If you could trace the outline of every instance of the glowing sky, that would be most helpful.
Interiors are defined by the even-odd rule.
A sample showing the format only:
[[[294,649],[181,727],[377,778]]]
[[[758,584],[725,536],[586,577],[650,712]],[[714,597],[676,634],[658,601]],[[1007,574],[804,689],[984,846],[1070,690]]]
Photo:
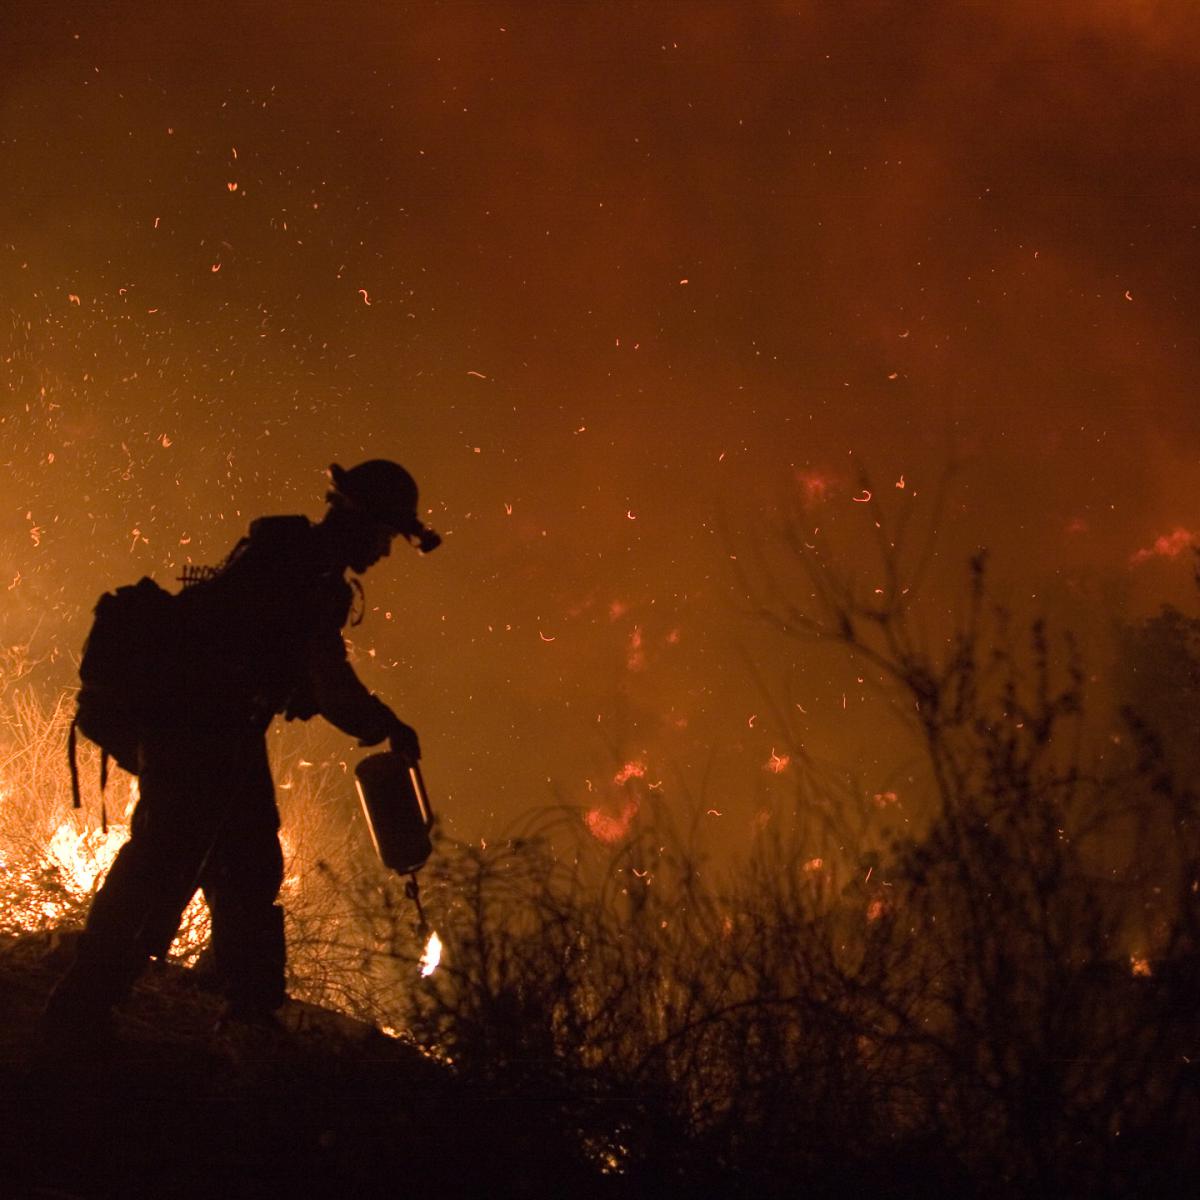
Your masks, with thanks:
[[[1132,609],[1189,595],[1188,545],[1200,524],[1200,405],[1197,401],[1200,26],[1185,3],[746,3],[355,3],[18,5],[0,49],[0,289],[5,313],[0,428],[0,593],[5,638],[75,652],[97,593],[148,572],[170,581],[182,562],[219,560],[256,514],[320,510],[326,464],[391,455],[413,470],[445,547],[424,562],[402,549],[367,578],[368,621],[353,635],[362,675],[422,731],[430,785],[460,830],[475,835],[556,794],[575,804],[631,758],[698,786],[707,762],[742,817],[789,796],[790,776],[763,768],[786,743],[745,663],[810,703],[810,740],[830,759],[853,752],[842,698],[855,677],[765,633],[731,574],[730,554],[770,539],[772,520],[817,477],[830,522],[853,520],[854,454],[883,486],[928,493],[950,459],[961,465],[945,524],[948,554],[986,542],[1014,587],[1070,609],[1073,597]]]

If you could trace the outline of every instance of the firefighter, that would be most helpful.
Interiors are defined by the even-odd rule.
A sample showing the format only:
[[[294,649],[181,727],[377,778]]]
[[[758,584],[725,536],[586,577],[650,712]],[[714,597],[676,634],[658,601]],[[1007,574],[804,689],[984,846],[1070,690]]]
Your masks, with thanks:
[[[270,1025],[286,998],[283,911],[276,902],[283,875],[278,816],[264,735],[275,714],[302,720],[320,714],[367,747],[389,741],[392,749],[415,761],[421,756],[417,733],[360,682],[348,660],[343,632],[356,597],[345,572],[363,573],[387,554],[398,535],[426,553],[441,541],[417,516],[418,489],[410,474],[393,461],[374,459],[347,470],[333,464],[327,512],[317,524],[301,516],[259,518],[220,568],[180,593],[173,645],[163,667],[173,681],[139,725],[139,796],[129,835],[93,902],[71,968],[50,995],[43,1030],[51,1039],[83,1041],[110,1027],[112,1006],[124,999],[150,958],[165,956],[188,902],[202,888],[211,914],[211,948],[217,974],[225,991],[227,1019]]]

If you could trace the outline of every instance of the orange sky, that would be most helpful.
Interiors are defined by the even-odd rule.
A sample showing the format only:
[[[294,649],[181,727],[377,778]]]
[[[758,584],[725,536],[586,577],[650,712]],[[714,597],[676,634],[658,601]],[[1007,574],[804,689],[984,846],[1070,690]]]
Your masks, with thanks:
[[[168,18],[154,4],[25,6],[0,52],[0,282],[5,308],[0,567],[5,637],[75,651],[96,594],[148,571],[170,581],[181,562],[218,560],[259,512],[319,512],[327,463],[393,455],[414,470],[446,547],[425,561],[400,553],[368,578],[369,621],[354,636],[364,676],[422,731],[430,783],[461,831],[475,835],[554,795],[580,804],[629,759],[696,787],[710,761],[722,796],[749,821],[763,800],[786,804],[792,776],[762,769],[785,745],[745,664],[809,703],[808,747],[887,783],[888,755],[849,727],[877,701],[856,699],[854,671],[768,636],[733,577],[729,555],[762,543],[813,473],[830,481],[821,510],[855,555],[857,458],[897,503],[923,503],[949,460],[960,466],[944,524],[947,563],[985,543],[1012,590],[1082,619],[1191,600],[1188,537],[1200,527],[1200,407],[1193,395],[1197,358],[1197,24],[1182,4],[730,3],[313,5],[228,4]],[[934,588],[931,620],[951,602]]]

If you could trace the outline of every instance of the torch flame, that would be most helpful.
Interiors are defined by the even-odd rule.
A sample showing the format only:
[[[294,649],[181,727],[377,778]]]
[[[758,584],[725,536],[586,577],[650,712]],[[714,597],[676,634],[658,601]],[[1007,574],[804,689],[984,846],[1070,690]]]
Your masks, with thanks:
[[[432,931],[428,939],[420,960],[421,977],[430,977],[440,964],[442,952],[442,943],[436,931]]]

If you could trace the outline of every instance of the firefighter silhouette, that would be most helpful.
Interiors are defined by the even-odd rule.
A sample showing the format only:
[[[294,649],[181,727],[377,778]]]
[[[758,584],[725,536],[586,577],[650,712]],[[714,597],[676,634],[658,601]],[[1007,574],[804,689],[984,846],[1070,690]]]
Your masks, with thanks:
[[[111,1019],[112,1006],[124,999],[150,958],[164,955],[196,890],[202,889],[211,914],[211,952],[230,1018],[270,1024],[286,997],[283,911],[276,902],[283,876],[278,817],[264,736],[275,714],[298,720],[321,715],[366,746],[385,742],[415,762],[421,754],[416,732],[361,683],[349,662],[342,633],[355,599],[346,571],[361,574],[388,554],[397,535],[427,553],[441,538],[417,518],[418,488],[407,470],[378,458],[346,470],[333,464],[327,512],[317,524],[302,516],[261,517],[218,569],[188,576],[175,604],[171,645],[161,664],[152,707],[138,722],[137,762],[141,788],[129,835],[92,904],[72,965],[50,996],[43,1027],[51,1037],[90,1036]]]

